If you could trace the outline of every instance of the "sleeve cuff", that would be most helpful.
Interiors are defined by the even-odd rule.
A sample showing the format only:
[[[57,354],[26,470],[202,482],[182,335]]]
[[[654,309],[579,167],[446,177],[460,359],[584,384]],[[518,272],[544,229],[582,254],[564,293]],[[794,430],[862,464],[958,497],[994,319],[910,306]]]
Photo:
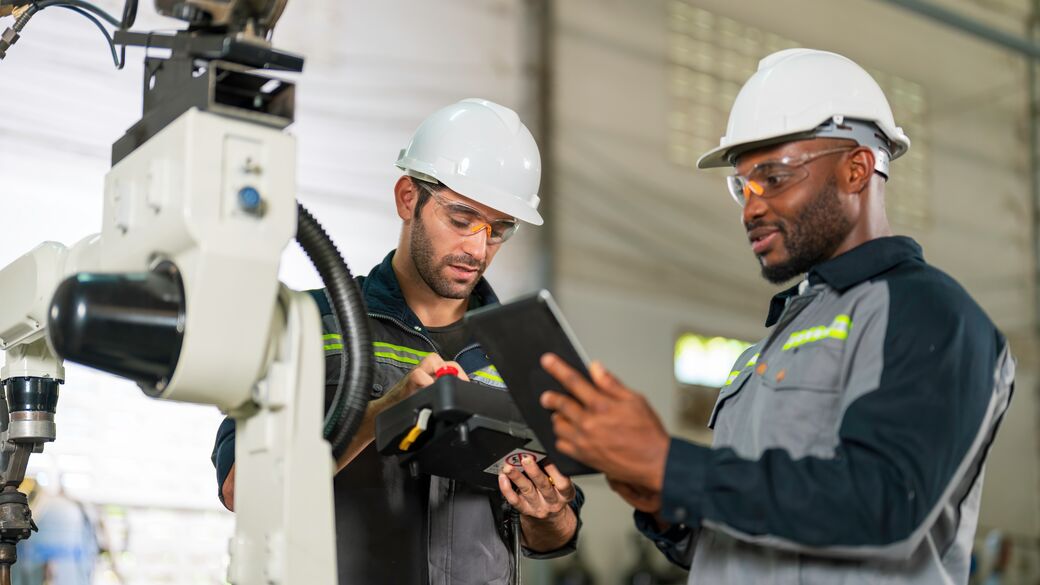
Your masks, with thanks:
[[[222,487],[235,461],[235,424],[233,419],[227,417],[219,426],[215,447],[211,458],[215,468],[217,483],[217,496],[223,504]]]
[[[670,545],[674,545],[678,544],[687,538],[692,530],[684,524],[672,524],[666,531],[659,531],[656,520],[653,515],[638,510],[634,512],[634,521],[637,529],[644,535],[660,547]]]
[[[672,438],[668,452],[661,496],[662,504],[661,517],[673,525],[683,524],[689,526],[698,526],[703,516],[703,500],[706,472],[711,449],[678,439]]]

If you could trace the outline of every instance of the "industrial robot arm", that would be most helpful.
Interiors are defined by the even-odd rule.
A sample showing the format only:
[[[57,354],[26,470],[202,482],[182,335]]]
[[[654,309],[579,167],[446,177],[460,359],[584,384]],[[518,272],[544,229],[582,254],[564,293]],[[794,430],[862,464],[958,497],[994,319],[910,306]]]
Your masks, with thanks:
[[[143,116],[112,148],[112,169],[106,177],[102,231],[70,248],[47,242],[0,271],[0,346],[8,355],[3,373],[7,412],[0,455],[0,585],[16,542],[33,528],[26,505],[10,492],[24,474],[27,455],[55,437],[53,417],[63,358],[134,380],[149,397],[216,405],[236,419],[236,527],[229,578],[235,584],[333,584],[336,579],[331,484],[334,459],[349,443],[364,415],[371,381],[371,348],[361,296],[338,251],[313,217],[295,201],[295,139],[284,131],[294,118],[294,84],[258,73],[259,69],[302,71],[303,58],[271,48],[268,38],[286,0],[155,0],[158,11],[189,21],[189,28],[171,35],[129,32],[126,26],[133,1],[113,36],[115,44],[170,48],[168,57],[146,56]],[[323,424],[324,373],[319,313],[309,295],[290,291],[276,280],[282,251],[294,234],[313,261],[325,283],[344,337],[344,375]],[[0,0],[0,16],[6,6],[29,10],[55,5],[54,0]]]

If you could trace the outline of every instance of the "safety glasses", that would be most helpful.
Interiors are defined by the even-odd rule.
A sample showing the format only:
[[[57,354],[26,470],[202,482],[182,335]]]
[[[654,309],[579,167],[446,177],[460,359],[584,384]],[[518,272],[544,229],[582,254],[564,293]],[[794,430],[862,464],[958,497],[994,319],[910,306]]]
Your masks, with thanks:
[[[744,207],[752,194],[762,198],[773,197],[803,180],[810,174],[805,167],[808,163],[824,156],[852,150],[856,146],[848,146],[822,150],[760,163],[756,165],[745,175],[734,174],[727,177],[727,185],[730,193],[739,206]]]
[[[519,222],[514,219],[489,219],[483,213],[468,205],[455,201],[450,201],[435,193],[430,193],[436,204],[434,214],[447,226],[460,236],[471,236],[485,230],[487,237],[487,243],[492,245],[499,244],[509,239],[518,230]]]

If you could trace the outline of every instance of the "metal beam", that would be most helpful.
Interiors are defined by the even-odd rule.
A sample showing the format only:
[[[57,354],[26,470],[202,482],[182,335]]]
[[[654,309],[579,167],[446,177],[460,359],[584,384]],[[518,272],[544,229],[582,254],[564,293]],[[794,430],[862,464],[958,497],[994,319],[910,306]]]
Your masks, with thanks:
[[[1031,176],[1030,186],[1033,221],[1032,239],[1034,259],[1034,326],[1038,335],[1040,335],[1040,62],[1033,60],[1027,63],[1027,83],[1029,115],[1029,148]],[[1028,37],[1034,41],[1040,38],[1040,23],[1036,20],[1040,12],[1040,0],[1032,0],[1032,14],[1027,27]]]
[[[1027,39],[986,25],[927,0],[882,0],[897,6],[931,19],[991,43],[995,44],[1033,60],[1040,60],[1040,45]]]
[[[556,32],[555,17],[552,0],[527,0],[522,3],[524,47],[522,75],[526,83],[525,100],[529,127],[539,147],[542,168],[539,195],[541,199],[539,210],[545,224],[537,229],[538,239],[536,259],[538,264],[539,286],[552,289],[556,283],[556,223],[554,217],[558,204],[556,191],[554,133],[555,114],[553,100],[554,83],[553,56]]]

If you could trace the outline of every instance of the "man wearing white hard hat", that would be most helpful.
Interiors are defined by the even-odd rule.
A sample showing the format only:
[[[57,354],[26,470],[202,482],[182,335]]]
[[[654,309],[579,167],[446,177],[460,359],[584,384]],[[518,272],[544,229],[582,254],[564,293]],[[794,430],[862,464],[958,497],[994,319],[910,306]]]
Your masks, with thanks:
[[[504,391],[504,381],[462,324],[466,310],[498,302],[483,274],[504,242],[517,231],[520,222],[542,225],[538,211],[541,162],[536,142],[514,111],[486,100],[467,99],[437,111],[422,122],[395,164],[405,173],[394,185],[394,199],[402,224],[398,247],[365,277],[358,278],[369,314],[376,361],[371,401],[359,431],[340,460],[334,483],[339,576],[340,584],[479,585],[510,583],[513,560],[508,523],[503,521],[506,504],[519,512],[522,549],[527,557],[548,558],[574,551],[580,523],[579,516],[583,495],[553,464],[543,470],[532,460],[523,461],[523,472],[511,467],[498,477],[500,493],[491,494],[444,478],[412,475],[394,459],[380,457],[374,446],[375,416],[433,382],[438,369],[451,364],[462,378]],[[234,509],[234,425],[230,418],[220,427],[213,456],[223,503]],[[323,291],[312,291],[323,313],[328,397],[332,396],[338,380],[342,339]]]
[[[771,299],[766,322],[770,334],[741,354],[720,394],[709,424],[714,428],[712,448],[669,437],[644,398],[594,362],[589,382],[549,354],[542,363],[575,397],[546,392],[542,404],[554,410],[559,450],[604,471],[613,489],[636,509],[636,524],[673,561],[691,569],[690,583],[966,584],[978,515],[985,458],[1011,398],[1015,368],[1006,339],[956,281],[925,262],[920,246],[910,238],[891,235],[883,201],[890,161],[906,152],[911,142],[896,124],[884,94],[870,75],[850,59],[828,52],[794,48],[767,56],[736,98],[721,145],[700,158],[699,167],[734,166],[727,188],[742,210],[742,222],[763,276],[772,283],[799,282]]]

